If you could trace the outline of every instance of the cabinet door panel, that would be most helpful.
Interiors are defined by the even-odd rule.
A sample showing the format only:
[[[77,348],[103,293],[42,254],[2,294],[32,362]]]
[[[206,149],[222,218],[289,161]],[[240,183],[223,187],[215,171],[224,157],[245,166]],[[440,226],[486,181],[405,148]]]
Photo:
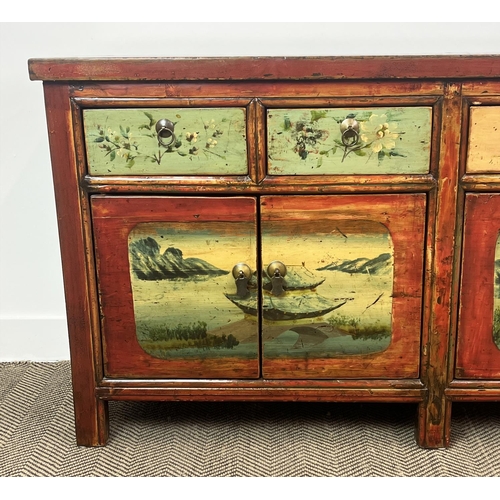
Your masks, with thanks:
[[[468,193],[466,196],[465,211],[462,271],[461,283],[459,327],[457,347],[456,377],[461,378],[500,379],[500,194],[478,194]]]
[[[426,196],[422,194],[406,195],[369,195],[264,197],[262,202],[263,322],[263,376],[271,378],[413,378],[419,376],[419,356],[421,325]],[[284,262],[287,274],[278,276],[285,293],[274,293],[273,286],[276,276],[267,270],[269,263],[276,260]]]
[[[245,262],[252,270],[256,270],[256,201],[250,198],[130,197],[93,196],[92,207],[98,274],[106,375],[112,377],[144,377],[177,378],[216,377],[253,378],[259,376],[258,341],[258,321],[246,318],[229,298],[236,290],[235,279],[231,271],[234,264]]]

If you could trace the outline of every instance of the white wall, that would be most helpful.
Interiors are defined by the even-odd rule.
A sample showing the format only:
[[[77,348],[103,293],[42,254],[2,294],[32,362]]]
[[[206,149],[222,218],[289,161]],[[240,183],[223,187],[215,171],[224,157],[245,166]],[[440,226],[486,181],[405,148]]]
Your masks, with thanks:
[[[500,54],[500,24],[380,23],[339,24],[325,23],[208,23],[142,23],[125,24],[93,23],[4,23],[0,24],[0,246],[0,361],[69,359],[63,290],[50,163],[41,82],[31,82],[28,77],[27,59],[37,57],[162,56],[250,56],[265,55],[288,56],[323,55],[472,54]]]

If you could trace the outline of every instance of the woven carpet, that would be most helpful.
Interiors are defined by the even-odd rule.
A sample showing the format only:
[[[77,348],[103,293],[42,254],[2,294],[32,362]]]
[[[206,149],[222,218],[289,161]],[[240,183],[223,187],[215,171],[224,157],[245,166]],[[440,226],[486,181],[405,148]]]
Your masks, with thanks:
[[[453,404],[452,443],[449,449],[427,450],[417,447],[414,438],[416,405],[393,404],[261,403],[202,403],[110,402],[110,438],[107,447],[95,448],[76,447],[75,440],[69,362],[45,363],[0,363],[0,477],[23,476],[133,476],[207,477],[222,476],[284,477],[301,476],[343,477],[390,476],[408,477],[465,476],[471,477],[498,476],[500,472],[500,403]]]

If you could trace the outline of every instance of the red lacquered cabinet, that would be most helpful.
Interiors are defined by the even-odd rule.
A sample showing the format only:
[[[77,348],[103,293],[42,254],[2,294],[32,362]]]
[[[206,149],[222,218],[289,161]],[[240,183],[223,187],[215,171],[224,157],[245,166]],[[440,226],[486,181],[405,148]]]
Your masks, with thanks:
[[[496,56],[425,57],[156,59],[30,59],[30,79],[43,80],[59,226],[71,353],[77,444],[88,446],[105,445],[108,433],[108,400],[404,402],[418,405],[417,444],[433,448],[449,445],[452,401],[500,400],[500,163],[497,145],[500,138],[500,58]]]

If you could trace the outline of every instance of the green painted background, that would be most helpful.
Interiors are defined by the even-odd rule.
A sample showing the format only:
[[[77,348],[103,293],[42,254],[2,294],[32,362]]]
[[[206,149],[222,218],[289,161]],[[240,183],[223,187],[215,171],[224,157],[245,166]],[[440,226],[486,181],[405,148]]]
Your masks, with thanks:
[[[151,109],[84,109],[84,125],[89,171],[91,175],[242,175],[248,173],[247,161],[245,108],[175,108]],[[162,118],[170,119],[175,125],[176,143],[167,148],[158,145],[155,123]]]
[[[392,174],[421,174],[429,172],[432,113],[431,107],[390,108],[273,109],[268,111],[268,145],[269,175]],[[340,123],[350,114],[355,114],[355,118],[360,124],[360,133],[361,139],[356,148],[350,151],[346,150],[341,141]]]

